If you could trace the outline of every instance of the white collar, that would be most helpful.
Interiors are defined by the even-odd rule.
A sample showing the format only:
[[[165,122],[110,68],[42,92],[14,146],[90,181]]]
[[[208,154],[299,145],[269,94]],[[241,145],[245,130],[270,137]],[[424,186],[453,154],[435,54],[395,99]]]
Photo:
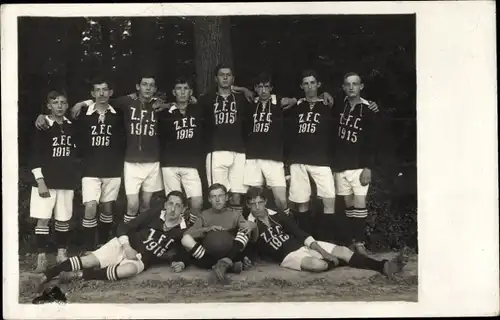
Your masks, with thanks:
[[[270,100],[273,105],[276,105],[277,103],[277,98],[275,94],[272,94],[268,100],[266,102]],[[258,95],[254,100],[255,104],[256,103],[260,102]]]
[[[185,221],[184,218],[181,218],[180,227],[182,229],[186,229],[187,226]],[[160,219],[164,221],[166,221],[166,211],[164,210],[162,210],[160,215]]]
[[[55,120],[50,119],[49,115],[48,117],[47,115],[46,118],[50,127],[54,124]],[[68,118],[64,117],[63,118],[63,122],[67,122],[67,123],[71,124],[71,122]]]
[[[277,214],[277,212],[273,210],[269,209],[266,208],[267,211],[269,216],[271,216]],[[250,213],[247,220],[251,222],[255,222],[256,218],[251,214],[253,213]]]
[[[304,96],[303,98],[299,99],[297,103],[298,104],[300,104],[304,102],[307,102],[307,100]],[[322,99],[318,98],[318,100],[314,102],[317,103],[315,102],[321,102],[325,103],[324,99]]]
[[[362,104],[370,106],[368,105],[370,105],[369,101],[361,97],[360,99]],[[348,99],[347,95],[344,99],[344,101],[345,103]]]
[[[89,106],[88,107],[88,111],[87,109],[86,115],[91,115],[96,111],[95,104],[96,103],[93,103]],[[108,109],[111,113],[116,114],[116,112],[114,108],[110,105],[108,103],[108,106],[107,111]]]

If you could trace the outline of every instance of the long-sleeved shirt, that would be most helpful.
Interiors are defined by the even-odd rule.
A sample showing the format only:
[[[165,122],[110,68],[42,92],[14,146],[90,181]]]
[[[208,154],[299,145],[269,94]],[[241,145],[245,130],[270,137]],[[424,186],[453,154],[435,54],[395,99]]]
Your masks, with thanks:
[[[77,129],[77,137],[78,152],[81,156],[82,160],[82,171],[83,177],[95,177],[102,178],[121,177],[123,169],[124,154],[125,148],[125,133],[123,113],[120,109],[115,109],[110,104],[104,114],[99,114],[95,107],[95,104],[91,104],[88,108],[82,110],[82,114],[75,122]]]
[[[73,190],[76,186],[79,174],[76,162],[75,128],[72,122],[65,117],[62,124],[60,124],[46,116],[49,126],[48,130],[36,130],[34,136],[31,161],[31,168],[34,175],[33,186],[38,186],[36,179],[43,178],[48,189]]]
[[[131,247],[141,254],[143,262],[146,268],[153,264],[165,261],[165,256],[170,256],[169,253],[172,249],[175,252],[172,261],[180,261],[187,265],[190,260],[190,256],[183,248],[181,241],[183,235],[186,228],[187,227],[183,219],[180,224],[169,229],[164,229],[166,212],[161,209],[152,209],[140,214],[138,217],[128,222],[121,222],[117,229],[117,235],[119,239],[124,236],[128,236]]]
[[[249,221],[254,221],[257,223],[258,237],[256,241],[256,248],[259,254],[261,254],[270,258],[276,262],[281,263],[288,254],[295,251],[304,246],[307,241],[313,242],[313,238],[308,234],[300,229],[292,219],[284,213],[277,213],[268,209],[268,214],[269,226],[268,226],[252,215],[249,216]]]
[[[203,127],[202,129],[203,122],[200,105],[192,105],[188,105],[184,116],[177,108],[171,108],[171,110],[164,110],[158,113],[158,131],[160,143],[160,163],[162,167],[177,167],[198,168],[203,162]]]
[[[248,103],[243,94],[237,93],[232,93],[225,97],[213,92],[200,98],[200,104],[203,109],[204,129],[204,138],[205,151],[208,153],[215,151],[230,151],[244,153],[245,149],[244,135],[246,131],[244,127],[245,123],[245,108],[248,108]]]
[[[246,159],[252,159],[270,160],[279,161],[283,161],[283,142],[284,138],[283,125],[283,112],[280,104],[281,99],[273,94],[268,101],[263,102],[256,99],[253,104],[246,109],[246,114],[245,119],[247,123],[245,126],[246,130]]]
[[[361,102],[352,107],[346,98],[343,109],[339,112],[337,127],[337,131],[335,134],[336,139],[334,140],[335,148],[335,155],[333,165],[335,171],[340,171],[367,168],[373,168],[377,151],[378,135],[376,113],[368,108],[370,102],[361,98]]]
[[[287,160],[287,164],[300,164],[322,166],[327,166],[331,165],[333,133],[333,116],[332,109],[321,100],[311,103],[303,98],[298,101],[297,106],[293,107],[287,114],[286,125],[286,141],[288,153]]]
[[[235,234],[241,228],[246,221],[240,212],[227,207],[220,212],[216,212],[212,209],[204,210],[201,215],[196,221],[186,232],[194,238],[201,238],[205,236],[205,232],[202,230],[206,227],[217,226],[222,226],[225,230]]]

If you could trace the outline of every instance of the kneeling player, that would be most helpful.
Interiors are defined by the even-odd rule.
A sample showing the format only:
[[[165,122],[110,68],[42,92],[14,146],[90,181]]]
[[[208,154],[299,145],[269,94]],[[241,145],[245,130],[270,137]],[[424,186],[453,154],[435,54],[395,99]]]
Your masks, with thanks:
[[[179,243],[185,230],[185,223],[182,216],[186,208],[187,199],[180,191],[172,191],[168,196],[163,210],[151,209],[138,217],[126,223],[122,222],[119,226],[117,233],[118,237],[113,238],[97,250],[83,257],[75,256],[47,270],[40,279],[40,287],[61,273],[60,279],[69,280],[82,278],[86,280],[117,280],[131,277],[140,273],[153,264],[168,261],[176,273],[184,269],[189,260],[189,256]]]
[[[377,271],[391,278],[404,267],[405,262],[401,254],[393,260],[386,260],[378,261],[352,251],[346,247],[327,242],[317,241],[311,236],[300,229],[290,217],[283,213],[277,213],[265,208],[267,201],[262,188],[252,187],[247,192],[248,205],[251,211],[249,220],[254,222],[251,237],[251,241],[256,243],[256,248],[259,254],[265,255],[277,262],[283,267],[301,271],[322,272],[334,267],[343,262],[352,267]]]
[[[201,216],[196,221],[193,226],[188,229],[182,239],[182,243],[186,249],[194,259],[193,263],[198,266],[204,268],[213,268],[218,280],[223,280],[227,271],[232,268],[233,272],[237,273],[241,272],[243,256],[243,252],[248,242],[248,233],[250,229],[250,224],[243,217],[241,212],[225,206],[228,200],[227,190],[224,185],[216,183],[209,187],[208,194],[212,208],[202,212]],[[207,252],[205,248],[196,240],[202,240],[209,231],[227,231],[235,236],[230,250],[220,259],[211,252]]]

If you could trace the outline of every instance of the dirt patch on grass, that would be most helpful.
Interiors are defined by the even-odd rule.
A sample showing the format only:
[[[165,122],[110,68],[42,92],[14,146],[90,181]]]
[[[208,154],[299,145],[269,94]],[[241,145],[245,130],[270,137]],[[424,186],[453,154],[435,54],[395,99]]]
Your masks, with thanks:
[[[131,279],[114,282],[104,281],[76,281],[64,286],[62,290],[67,290],[68,302],[89,303],[162,303],[173,302],[177,303],[224,302],[265,302],[304,301],[417,301],[418,285],[418,276],[417,255],[411,257],[407,266],[395,281],[391,281],[374,271],[344,267],[321,273],[298,272],[267,263],[262,263],[238,275],[229,274],[229,282],[224,284],[214,283],[211,272],[191,267],[176,275],[166,266],[154,267]],[[33,274],[29,271],[34,261],[34,255],[22,256],[20,263],[20,303],[29,303],[36,296]],[[379,258],[390,258],[393,253],[375,255]]]

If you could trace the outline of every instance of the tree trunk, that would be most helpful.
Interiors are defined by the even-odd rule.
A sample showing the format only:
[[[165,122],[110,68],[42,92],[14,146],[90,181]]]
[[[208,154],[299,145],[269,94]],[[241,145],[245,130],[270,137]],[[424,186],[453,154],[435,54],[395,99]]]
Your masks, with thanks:
[[[156,50],[157,45],[156,36],[156,20],[151,18],[131,18],[132,26],[132,52],[135,64],[140,70],[155,68],[160,58],[159,54],[161,50]]]
[[[232,55],[230,33],[230,17],[196,17],[194,30],[195,40],[195,58],[197,78],[197,91],[199,95],[203,95],[214,88],[214,69],[220,63],[232,65]]]

